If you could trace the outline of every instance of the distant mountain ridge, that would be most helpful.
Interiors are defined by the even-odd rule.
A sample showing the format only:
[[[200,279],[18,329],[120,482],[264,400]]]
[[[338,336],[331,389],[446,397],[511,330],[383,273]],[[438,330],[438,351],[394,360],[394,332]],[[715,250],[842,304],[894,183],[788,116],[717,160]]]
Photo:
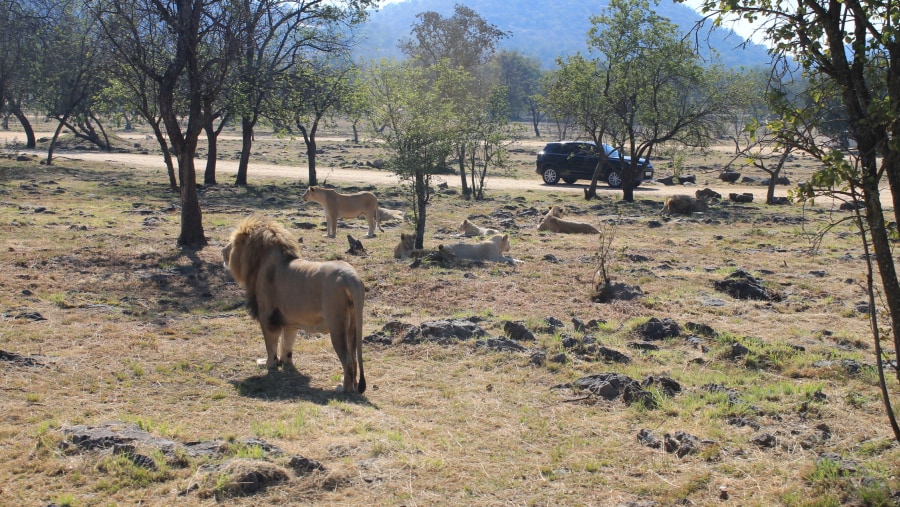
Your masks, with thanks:
[[[372,13],[366,24],[358,33],[362,40],[354,54],[356,58],[365,60],[403,56],[397,46],[400,39],[409,37],[412,25],[418,21],[416,15],[421,12],[434,11],[446,17],[452,16],[455,3],[460,3],[474,10],[486,20],[512,35],[500,42],[500,49],[517,50],[524,55],[538,58],[545,69],[556,68],[556,57],[573,55],[578,52],[588,56],[586,39],[591,15],[597,15],[607,6],[606,2],[586,2],[582,0],[460,0],[453,2],[442,0],[405,0],[387,5]],[[701,56],[709,60],[710,52],[704,48],[708,45],[718,54],[718,61],[728,67],[736,68],[740,67],[751,68],[769,64],[770,58],[764,46],[752,43],[743,48],[744,39],[730,30],[716,29],[710,35],[708,43],[702,40]],[[668,18],[687,33],[702,17],[688,6],[668,0],[661,0],[659,5],[653,8],[660,15]],[[701,30],[704,37],[707,29]]]

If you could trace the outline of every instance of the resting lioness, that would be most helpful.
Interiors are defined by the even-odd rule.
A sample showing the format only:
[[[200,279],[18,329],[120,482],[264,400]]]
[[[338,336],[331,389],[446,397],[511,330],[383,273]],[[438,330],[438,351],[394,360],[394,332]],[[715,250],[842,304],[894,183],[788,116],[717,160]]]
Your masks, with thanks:
[[[558,218],[563,218],[564,212],[561,207],[557,205],[554,205],[549,208],[548,212],[544,215],[544,219],[549,216],[554,216]]]
[[[395,210],[386,208],[378,207],[378,220],[379,224],[385,223],[391,221],[400,221],[404,220],[405,211],[399,210]]]
[[[547,231],[561,233],[590,234],[595,234],[599,233],[598,229],[589,224],[564,220],[552,215],[546,215],[538,227],[538,231]]]
[[[498,234],[484,241],[477,243],[459,243],[448,245],[439,245],[439,251],[447,251],[458,259],[478,261],[511,262],[515,260],[502,255],[510,250],[509,234],[500,235]]]
[[[500,233],[498,230],[490,228],[486,228],[478,226],[466,219],[465,218],[458,228],[458,232],[463,236],[468,237],[494,236]]]
[[[323,205],[326,218],[326,236],[330,238],[336,238],[337,219],[342,218],[356,218],[363,215],[367,219],[369,230],[366,237],[375,237],[375,227],[384,232],[380,225],[378,214],[378,199],[372,192],[359,192],[351,194],[341,194],[333,190],[312,186],[303,194],[302,199],[307,202],[312,201]]]
[[[693,197],[686,195],[675,195],[666,199],[664,206],[660,213],[669,215],[676,214],[690,214],[696,212],[704,212],[708,210],[708,205],[706,200]]]

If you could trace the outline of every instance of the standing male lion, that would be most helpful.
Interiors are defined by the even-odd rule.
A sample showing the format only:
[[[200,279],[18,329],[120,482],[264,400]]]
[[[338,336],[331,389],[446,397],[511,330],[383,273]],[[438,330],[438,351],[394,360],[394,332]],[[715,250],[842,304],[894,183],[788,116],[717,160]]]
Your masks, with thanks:
[[[248,310],[251,316],[260,323],[267,352],[266,367],[273,370],[282,364],[286,367],[292,366],[292,349],[298,330],[316,333],[330,333],[333,347],[343,366],[343,391],[364,393],[366,386],[363,369],[362,346],[363,311],[365,294],[363,281],[351,265],[342,261],[314,262],[301,259],[299,242],[279,223],[267,217],[255,215],[241,221],[231,235],[228,243],[223,250],[224,264],[239,285],[245,288]],[[356,380],[357,369],[359,373],[358,384]]]
[[[337,219],[342,218],[356,218],[364,215],[370,228],[366,237],[371,238],[375,236],[375,227],[378,226],[379,230],[384,231],[381,227],[377,197],[371,192],[360,192],[349,194],[341,194],[333,190],[314,186],[310,186],[302,196],[303,201],[308,202],[312,201],[321,204],[324,208],[326,220],[326,236],[330,238],[336,238]]]

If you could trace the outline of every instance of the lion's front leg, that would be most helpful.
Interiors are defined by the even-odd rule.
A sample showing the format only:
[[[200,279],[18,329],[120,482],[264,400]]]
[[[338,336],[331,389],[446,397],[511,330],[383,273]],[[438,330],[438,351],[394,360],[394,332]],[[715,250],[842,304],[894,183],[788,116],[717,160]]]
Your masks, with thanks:
[[[375,212],[367,216],[367,220],[369,229],[368,233],[366,237],[371,238],[375,237],[376,218],[377,210],[376,208]]]
[[[326,214],[326,237],[331,238],[335,238],[336,236],[337,214]]]
[[[278,356],[279,364],[281,365],[286,369],[294,367],[292,357],[294,344],[299,328],[286,326],[283,331],[282,337],[278,349]]]
[[[263,333],[267,355],[265,365],[267,369],[272,370],[277,369],[278,363],[277,351],[279,340],[282,334],[282,326],[272,326],[263,324],[261,327]]]

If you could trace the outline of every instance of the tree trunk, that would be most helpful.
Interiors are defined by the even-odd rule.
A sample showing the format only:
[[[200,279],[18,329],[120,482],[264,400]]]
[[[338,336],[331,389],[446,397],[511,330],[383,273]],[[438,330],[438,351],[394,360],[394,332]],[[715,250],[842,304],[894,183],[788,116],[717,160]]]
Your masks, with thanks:
[[[182,177],[181,194],[182,211],[181,216],[181,232],[178,239],[178,245],[185,248],[200,249],[207,244],[202,224],[202,216],[196,182],[196,174],[194,164],[194,150],[185,149],[178,157],[180,173]]]
[[[888,179],[891,192],[893,208],[894,208],[894,219],[897,224],[900,224],[900,151],[889,149],[884,156],[883,165],[887,168],[886,172]]]
[[[52,165],[53,155],[55,145],[67,119],[66,115],[59,123],[55,131],[48,148],[48,152],[46,162],[48,166]]]
[[[242,148],[235,184],[237,186],[246,186],[248,182],[247,174],[252,147],[253,133],[256,121],[249,117],[242,117]]]
[[[466,162],[465,158],[466,154],[466,148],[464,145],[458,147],[457,151],[458,159],[458,164],[460,172],[461,182],[461,189],[463,197],[468,201],[471,197],[471,192],[468,185],[466,177]]]
[[[306,152],[306,156],[308,163],[308,186],[318,185],[316,167],[316,142],[315,137],[316,123],[313,123],[312,129],[308,130],[301,120],[296,120],[296,124],[303,137]]]
[[[176,178],[172,154],[163,132],[158,121],[149,123],[160,146],[167,169],[171,189],[176,192],[180,192],[180,185]]]
[[[317,185],[316,158],[316,141],[314,137],[311,137],[305,141],[306,145],[306,152],[308,164],[309,186]]]
[[[26,115],[22,112],[20,107],[16,104],[10,108],[12,114],[16,117],[23,129],[26,137],[26,149],[36,149],[36,137],[33,129]]]
[[[634,176],[637,169],[637,163],[633,158],[632,161],[622,172],[622,179],[623,201],[628,202],[634,202]]]
[[[424,169],[415,169],[415,194],[417,208],[416,219],[416,230],[415,249],[423,249],[426,220],[427,192],[427,185],[426,183]]]
[[[535,137],[540,138],[541,136],[539,128],[540,121],[542,116],[538,108],[535,103],[529,100],[529,104],[528,108],[531,115],[531,121]]]
[[[598,184],[600,175],[602,170],[604,158],[602,154],[600,159],[595,167],[591,181],[591,182],[588,188],[584,190],[585,194],[585,199],[590,200],[597,197],[596,189]]]
[[[217,136],[218,134],[213,124],[213,118],[211,117],[204,126],[204,131],[206,132],[208,147],[208,153],[206,166],[204,174],[204,185],[216,185],[217,142]]]

